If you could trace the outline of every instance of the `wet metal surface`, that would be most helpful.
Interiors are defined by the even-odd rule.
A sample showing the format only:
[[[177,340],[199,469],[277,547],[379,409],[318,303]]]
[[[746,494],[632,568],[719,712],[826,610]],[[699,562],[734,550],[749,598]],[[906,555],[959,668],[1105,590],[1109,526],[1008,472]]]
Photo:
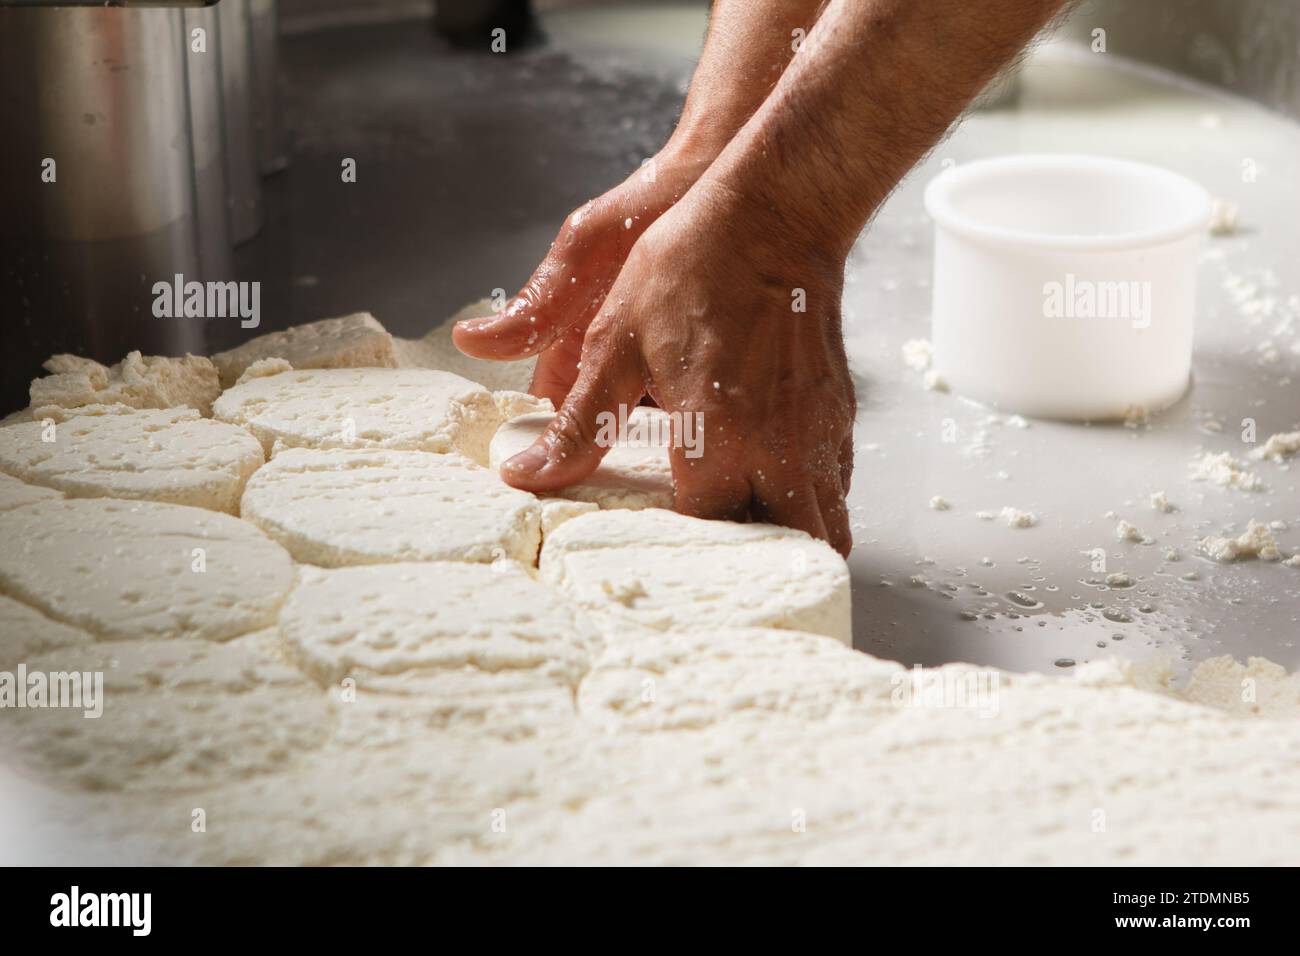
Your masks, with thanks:
[[[292,168],[266,181],[268,222],[261,236],[237,250],[243,278],[263,280],[264,329],[360,310],[370,310],[395,334],[420,335],[460,306],[500,288],[512,295],[544,254],[565,214],[585,200],[619,182],[666,139],[680,107],[684,66],[648,68],[614,58],[601,62],[548,46],[503,56],[450,50],[422,20],[288,37],[281,54],[287,80],[285,114],[293,141]],[[212,328],[212,348],[243,338],[237,327]],[[356,183],[341,182],[341,163],[356,160]]]
[[[853,511],[855,644],[873,654],[925,665],[964,660],[1022,670],[1058,671],[1057,660],[1086,661],[1109,655],[1170,657],[1181,674],[1192,663],[1218,654],[1262,655],[1293,668],[1300,663],[1300,570],[1253,560],[1223,566],[1197,556],[1195,542],[1205,535],[1244,531],[1249,518],[1283,523],[1275,535],[1284,554],[1300,551],[1300,469],[1248,457],[1272,433],[1300,428],[1300,229],[1300,185],[1288,171],[1300,145],[1300,129],[1251,105],[1119,68],[1119,61],[1050,47],[1027,64],[1021,101],[1014,110],[974,114],[895,194],[853,252],[845,301],[850,354],[861,390]],[[902,341],[928,336],[932,227],[922,208],[921,191],[946,161],[959,163],[1003,152],[1095,151],[1157,163],[1194,177],[1216,195],[1241,204],[1240,234],[1207,240],[1200,268],[1193,386],[1182,402],[1142,427],[1038,422],[1019,429],[952,395],[926,391],[899,355]],[[1231,452],[1263,480],[1267,490],[1249,493],[1189,480],[1188,465],[1200,449]],[[1034,528],[1018,529],[976,515],[1006,506],[1031,511],[1040,519]],[[1138,526],[1153,543],[1120,542],[1115,529],[1121,518]],[[1152,509],[1148,496],[1162,490],[1180,509],[1168,514]],[[1120,572],[1134,579],[1131,587],[1108,586],[1104,578]],[[953,503],[949,512],[927,507],[936,494]]]

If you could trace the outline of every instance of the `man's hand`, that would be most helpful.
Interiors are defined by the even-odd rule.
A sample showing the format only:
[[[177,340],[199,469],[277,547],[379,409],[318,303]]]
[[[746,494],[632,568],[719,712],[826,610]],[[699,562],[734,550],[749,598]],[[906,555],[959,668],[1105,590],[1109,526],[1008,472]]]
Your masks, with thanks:
[[[847,252],[874,211],[989,79],[1065,4],[1058,0],[830,0],[794,61],[759,107],[684,196],[633,245],[602,306],[593,296],[581,313],[590,324],[583,338],[565,346],[581,356],[581,368],[553,424],[538,442],[502,467],[507,482],[534,491],[553,491],[588,476],[608,449],[596,445],[598,414],[633,405],[647,392],[668,412],[704,414],[704,454],[693,460],[676,448],[672,459],[677,509],[706,517],[754,517],[804,529],[847,553],[851,544],[844,500],[852,470],[853,393],[840,337],[839,297]],[[801,289],[806,312],[791,309]]]
[[[596,445],[601,413],[621,417],[647,393],[666,411],[702,415],[703,455],[689,458],[681,434],[675,435],[671,454],[677,511],[701,517],[743,520],[746,516],[806,530],[847,554],[851,541],[845,500],[852,469],[853,390],[842,342],[839,309],[845,250],[772,234],[761,215],[723,189],[698,189],[660,218],[635,245],[583,341],[580,372],[557,418],[537,444],[504,464],[502,477],[514,486],[540,492],[559,490],[590,475],[608,449]]]
[[[460,350],[477,358],[513,360],[539,354],[530,391],[561,406],[578,375],[577,364],[586,330],[606,298],[637,238],[693,185],[713,158],[668,148],[618,186],[569,214],[547,256],[520,292],[499,315],[463,321],[453,329],[453,340]]]

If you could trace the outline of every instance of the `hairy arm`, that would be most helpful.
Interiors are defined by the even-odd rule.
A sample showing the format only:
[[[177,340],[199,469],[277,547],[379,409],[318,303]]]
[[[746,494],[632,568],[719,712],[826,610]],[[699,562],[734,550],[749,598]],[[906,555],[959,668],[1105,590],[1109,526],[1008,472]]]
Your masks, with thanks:
[[[867,220],[907,172],[933,147],[981,89],[1066,5],[1064,0],[833,0],[819,19],[805,48],[762,106],[731,141],[700,184],[703,191],[733,193],[757,220],[780,234],[832,245],[846,253]]]
[[[715,158],[769,96],[803,40],[814,26],[827,0],[714,0],[704,47],[696,68],[680,120],[668,146],[685,153]]]

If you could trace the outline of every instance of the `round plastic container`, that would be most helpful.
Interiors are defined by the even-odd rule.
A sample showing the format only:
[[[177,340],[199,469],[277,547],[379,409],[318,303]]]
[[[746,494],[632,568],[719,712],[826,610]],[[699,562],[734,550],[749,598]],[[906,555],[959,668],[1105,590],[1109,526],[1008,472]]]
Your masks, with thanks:
[[[1011,156],[973,162],[947,170],[927,186],[924,205],[936,224],[932,324],[934,369],[956,393],[1005,411],[1046,418],[1104,420],[1164,409],[1182,397],[1190,379],[1197,254],[1210,219],[1211,201],[1205,190],[1190,179],[1151,165],[1103,157],[1064,154]]]

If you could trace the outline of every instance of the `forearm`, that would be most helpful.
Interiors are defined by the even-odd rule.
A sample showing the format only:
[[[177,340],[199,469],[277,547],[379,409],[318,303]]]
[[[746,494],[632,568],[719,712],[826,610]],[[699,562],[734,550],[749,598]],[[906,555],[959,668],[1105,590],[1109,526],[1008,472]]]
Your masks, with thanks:
[[[875,210],[912,166],[930,150],[976,94],[1067,2],[1060,0],[833,0],[822,14],[804,46],[766,100],[716,160],[698,186],[719,201],[745,207],[755,228],[771,231],[773,241],[828,245],[842,257]]]
[[[812,30],[827,0],[714,0],[702,55],[693,76],[682,116],[669,143],[669,149],[712,161],[768,97],[793,57],[796,44]]]

